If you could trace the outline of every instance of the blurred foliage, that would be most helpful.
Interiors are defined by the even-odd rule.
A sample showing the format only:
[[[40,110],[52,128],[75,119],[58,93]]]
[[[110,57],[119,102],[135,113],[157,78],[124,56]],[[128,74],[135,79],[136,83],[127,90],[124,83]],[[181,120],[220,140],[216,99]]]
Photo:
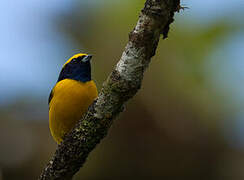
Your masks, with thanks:
[[[239,171],[242,161],[243,153],[233,149],[228,145],[222,131],[222,122],[232,117],[232,112],[225,107],[232,102],[224,92],[216,91],[215,87],[208,81],[208,75],[205,69],[210,56],[221,43],[230,35],[234,27],[224,21],[218,21],[208,26],[196,29],[191,27],[189,21],[185,27],[183,22],[178,26],[178,15],[176,21],[171,27],[169,38],[165,40],[161,40],[156,55],[152,60],[150,67],[145,75],[142,88],[138,95],[129,102],[124,113],[116,120],[109,134],[95,150],[90,155],[87,162],[78,174],[75,179],[168,179],[223,179],[237,179],[244,176],[243,172]],[[94,54],[93,63],[93,75],[99,88],[119,59],[128,39],[128,34],[135,25],[139,12],[143,5],[141,0],[125,1],[119,3],[108,3],[104,6],[89,8],[84,8],[82,3],[78,1],[73,10],[57,18],[57,31],[63,32],[64,37],[69,39],[80,49],[86,49],[88,53]],[[1,119],[0,126],[0,142],[2,147],[0,155],[0,178],[2,173],[3,179],[33,179],[37,177],[55,149],[55,145],[48,130],[47,107],[42,107],[41,111],[46,113],[39,115],[42,119],[30,114],[38,105],[33,106],[22,102],[16,102],[16,104],[3,108],[0,112]],[[18,116],[19,111],[24,112]]]

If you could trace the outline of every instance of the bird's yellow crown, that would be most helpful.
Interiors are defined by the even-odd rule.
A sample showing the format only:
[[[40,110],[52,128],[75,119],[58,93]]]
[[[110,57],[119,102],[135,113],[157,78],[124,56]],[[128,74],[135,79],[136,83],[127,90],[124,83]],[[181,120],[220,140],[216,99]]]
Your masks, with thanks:
[[[71,62],[73,59],[84,56],[87,56],[88,54],[83,53],[79,53],[74,55],[70,58],[69,58],[63,66],[63,67],[67,64]]]

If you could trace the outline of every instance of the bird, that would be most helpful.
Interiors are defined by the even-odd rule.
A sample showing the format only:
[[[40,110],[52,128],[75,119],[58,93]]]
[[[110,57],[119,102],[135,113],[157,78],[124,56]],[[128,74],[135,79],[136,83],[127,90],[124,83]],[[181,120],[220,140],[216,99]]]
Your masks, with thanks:
[[[97,97],[98,93],[97,88],[95,83],[91,77],[91,62],[92,55],[80,53],[74,55],[64,64],[60,73],[57,81],[50,94],[48,99],[49,111],[49,126],[51,134],[55,141],[59,144],[62,142],[65,135],[70,132],[75,125],[81,118],[88,108]]]

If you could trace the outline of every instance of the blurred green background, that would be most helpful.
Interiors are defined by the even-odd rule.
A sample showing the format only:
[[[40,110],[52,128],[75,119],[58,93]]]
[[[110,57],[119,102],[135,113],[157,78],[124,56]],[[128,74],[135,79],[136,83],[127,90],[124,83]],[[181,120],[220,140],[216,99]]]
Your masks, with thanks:
[[[136,96],[127,104],[126,109],[114,123],[107,136],[90,155],[85,165],[75,177],[75,180],[84,179],[134,179],[199,179],[214,180],[223,179],[238,180],[244,178],[244,84],[244,33],[243,12],[244,4],[243,0],[208,0],[204,1],[184,0],[181,5],[191,8],[181,12],[175,16],[176,21],[172,24],[168,39],[160,41],[157,53],[145,75],[142,88]],[[92,63],[93,76],[99,88],[119,59],[128,39],[128,33],[134,28],[140,10],[143,6],[144,0],[123,1],[107,0],[55,0],[51,1],[43,0],[21,0],[2,0],[0,4],[0,50],[1,54],[0,65],[0,180],[17,180],[36,179],[56,149],[56,145],[50,134],[48,126],[48,108],[47,101],[49,93],[56,81],[60,70],[64,62],[72,55],[79,52],[86,52],[94,55]]]

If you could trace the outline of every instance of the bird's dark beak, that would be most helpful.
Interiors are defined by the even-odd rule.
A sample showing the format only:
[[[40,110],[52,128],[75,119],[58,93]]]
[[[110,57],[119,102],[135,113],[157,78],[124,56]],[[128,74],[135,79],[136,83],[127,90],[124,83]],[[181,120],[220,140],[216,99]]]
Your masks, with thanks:
[[[82,62],[86,62],[91,60],[92,56],[93,55],[86,55],[82,60]]]

